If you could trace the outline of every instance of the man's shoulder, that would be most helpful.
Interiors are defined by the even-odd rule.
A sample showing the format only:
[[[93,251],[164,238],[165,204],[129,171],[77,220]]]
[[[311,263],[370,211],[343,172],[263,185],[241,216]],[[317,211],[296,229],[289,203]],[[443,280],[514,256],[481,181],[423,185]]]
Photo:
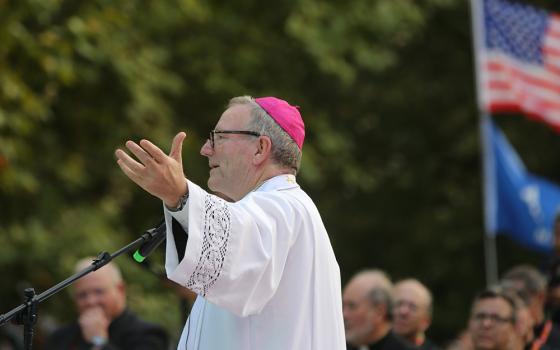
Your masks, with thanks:
[[[389,332],[381,339],[375,343],[367,345],[367,348],[371,350],[414,350],[416,347],[409,346],[407,342],[392,332]],[[357,347],[347,344],[347,350],[356,350],[361,349],[361,347]]]
[[[81,331],[77,322],[73,322],[71,323],[63,324],[52,332],[51,335],[53,337],[60,336],[68,334],[78,333]]]
[[[129,310],[125,310],[121,316],[120,316],[112,322],[109,329],[110,337],[113,340],[124,348],[131,348],[140,344],[151,349],[163,349],[167,348],[168,342],[168,336],[166,331],[161,326],[142,319],[136,314]]]
[[[76,321],[75,323],[66,324],[58,328],[51,333],[47,338],[45,349],[50,350],[60,349],[64,348],[68,348],[70,343],[76,341],[81,338],[81,334],[79,326]]]
[[[127,309],[123,313],[122,315],[115,319],[111,326],[114,326],[118,328],[138,329],[142,330],[146,329],[150,329],[163,330],[161,326],[143,319],[138,316],[137,314],[132,311]]]
[[[380,350],[412,350],[416,348],[410,345],[403,339],[392,332],[389,332],[386,338],[386,341],[384,345]]]
[[[556,348],[560,349],[560,329],[558,325],[553,324],[551,328],[551,330],[547,340],[546,343],[554,348]]]
[[[429,339],[426,338],[423,344],[416,349],[423,350],[440,350],[440,348],[436,345]]]

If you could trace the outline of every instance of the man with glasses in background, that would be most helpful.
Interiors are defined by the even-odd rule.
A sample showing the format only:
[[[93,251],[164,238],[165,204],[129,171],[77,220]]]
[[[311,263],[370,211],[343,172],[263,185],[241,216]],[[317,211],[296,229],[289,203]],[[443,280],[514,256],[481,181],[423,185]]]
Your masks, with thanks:
[[[469,332],[471,337],[474,350],[522,350],[524,346],[524,342],[517,333],[515,328],[516,320],[516,307],[514,301],[507,295],[498,291],[490,290],[486,290],[477,295],[473,303],[471,313],[469,324]]]
[[[184,177],[181,150],[186,134],[182,131],[175,136],[169,155],[145,139],[137,143],[128,140],[126,146],[136,159],[120,149],[116,151],[117,162],[126,175],[145,190],[163,201],[167,232],[166,267],[169,278],[198,294],[177,349],[207,349],[272,350],[325,349],[342,350],[345,346],[342,312],[340,273],[329,239],[318,211],[313,202],[295,181],[300,165],[305,132],[303,120],[297,108],[276,97],[255,98],[244,96],[232,99],[200,151],[208,159],[210,171],[207,187],[218,196],[209,193]]]
[[[395,283],[393,290],[393,298],[394,302],[393,309],[393,332],[406,340],[409,344],[414,346],[420,350],[440,350],[431,340],[427,338],[425,333],[431,324],[433,311],[433,302],[432,294],[428,288],[417,279],[409,278]]]

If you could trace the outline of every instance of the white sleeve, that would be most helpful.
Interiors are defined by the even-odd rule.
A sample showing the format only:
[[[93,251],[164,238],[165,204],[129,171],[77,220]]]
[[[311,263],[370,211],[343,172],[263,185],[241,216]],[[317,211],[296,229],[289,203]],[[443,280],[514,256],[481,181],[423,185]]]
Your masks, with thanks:
[[[163,203],[164,212],[164,216],[166,227],[166,254],[165,265],[166,271],[172,271],[177,267],[178,263],[178,252],[175,244],[175,240],[172,228],[173,228],[172,219],[175,218],[183,228],[185,232],[188,232],[188,209],[189,198],[181,210],[176,212],[172,212],[168,210],[167,206]]]
[[[167,245],[166,270],[170,279],[203,296],[209,301],[240,316],[255,314],[261,311],[274,294],[279,284],[290,249],[302,227],[301,213],[305,212],[300,203],[285,191],[253,192],[237,203],[230,203],[208,193],[189,181],[189,199],[183,210],[176,212],[165,211],[167,227]],[[178,260],[171,229],[171,215],[188,231],[188,241],[183,260]]]

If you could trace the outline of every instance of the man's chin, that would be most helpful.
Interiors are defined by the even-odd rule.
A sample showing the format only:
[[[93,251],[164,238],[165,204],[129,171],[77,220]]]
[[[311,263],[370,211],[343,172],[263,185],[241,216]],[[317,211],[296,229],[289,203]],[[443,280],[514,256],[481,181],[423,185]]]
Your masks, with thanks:
[[[397,325],[393,325],[393,331],[398,334],[401,335],[407,335],[411,333],[415,333],[411,330],[411,327],[407,327],[406,325],[400,325],[402,326]]]
[[[347,331],[346,336],[346,342],[354,346],[358,346],[365,345],[363,339],[364,337],[359,334],[349,333]]]
[[[218,193],[220,192],[219,187],[216,182],[216,181],[211,174],[207,182],[208,188],[214,193]]]
[[[477,346],[474,346],[478,349],[492,349],[495,347],[495,343],[493,340],[489,339],[479,339],[472,342]]]

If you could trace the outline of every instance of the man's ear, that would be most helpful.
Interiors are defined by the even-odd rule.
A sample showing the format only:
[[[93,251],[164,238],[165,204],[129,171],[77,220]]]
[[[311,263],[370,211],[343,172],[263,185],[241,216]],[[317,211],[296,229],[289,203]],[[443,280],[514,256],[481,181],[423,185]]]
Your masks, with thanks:
[[[428,329],[431,324],[432,320],[431,316],[426,316],[421,322],[421,328],[422,332],[424,332]]]
[[[389,315],[388,314],[389,311],[386,305],[382,304],[377,304],[372,307],[375,311],[375,317],[377,318],[378,322],[381,322],[388,319]]]
[[[546,300],[546,291],[539,291],[535,296],[535,298],[540,305],[544,305]]]
[[[119,281],[115,286],[115,287],[121,295],[125,296],[126,294],[126,283],[125,285],[124,281]]]
[[[267,136],[260,136],[258,140],[258,144],[253,158],[253,162],[256,166],[261,164],[270,158],[270,156],[272,149],[272,144],[271,139]]]

